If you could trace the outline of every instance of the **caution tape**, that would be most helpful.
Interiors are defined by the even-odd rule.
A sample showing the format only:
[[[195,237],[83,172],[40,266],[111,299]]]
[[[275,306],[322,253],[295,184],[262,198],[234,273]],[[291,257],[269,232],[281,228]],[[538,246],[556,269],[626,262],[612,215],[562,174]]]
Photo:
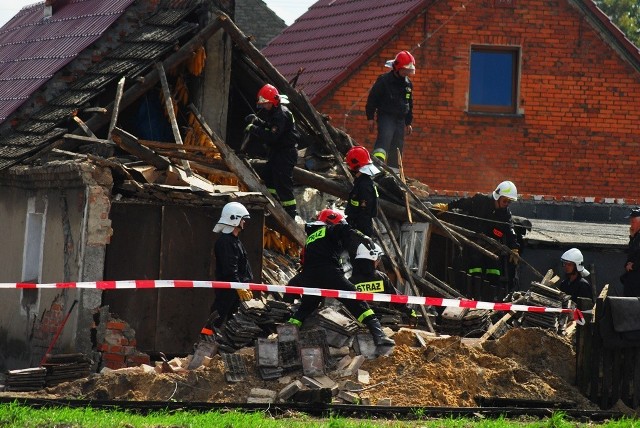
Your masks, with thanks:
[[[191,288],[240,289],[255,291],[318,296],[322,297],[403,304],[413,304],[443,307],[454,307],[485,310],[526,312],[537,313],[565,313],[572,314],[574,320],[580,325],[584,325],[584,317],[581,311],[577,309],[533,306],[503,302],[488,302],[465,299],[453,299],[377,293],[302,287],[249,283],[213,281],[169,280],[124,280],[117,281],[75,282],[39,284],[31,283],[0,283],[0,289],[68,289],[72,288],[85,289],[115,290],[122,289],[147,289],[170,288],[186,289]]]

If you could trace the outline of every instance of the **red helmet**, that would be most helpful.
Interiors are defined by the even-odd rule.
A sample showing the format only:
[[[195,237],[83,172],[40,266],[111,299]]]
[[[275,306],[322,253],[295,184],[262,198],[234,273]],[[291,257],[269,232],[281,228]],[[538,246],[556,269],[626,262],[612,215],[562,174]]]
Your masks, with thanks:
[[[345,160],[349,169],[353,171],[357,171],[364,166],[372,163],[368,150],[361,146],[355,146],[348,151],[346,155]]]
[[[278,90],[272,85],[266,83],[259,91],[257,97],[257,104],[271,103],[275,106],[279,105],[280,97]]]
[[[396,56],[393,63],[393,70],[397,71],[401,69],[406,69],[411,70],[411,74],[415,73],[415,60],[411,53],[407,51],[400,51]]]
[[[330,209],[323,209],[318,215],[317,220],[325,223],[338,224],[344,222],[344,215],[338,211]]]

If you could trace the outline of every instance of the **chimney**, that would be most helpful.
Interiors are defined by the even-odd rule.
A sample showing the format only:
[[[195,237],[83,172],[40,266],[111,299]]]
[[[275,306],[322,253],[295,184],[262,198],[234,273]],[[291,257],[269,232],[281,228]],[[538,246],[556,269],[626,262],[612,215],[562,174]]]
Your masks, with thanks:
[[[67,3],[68,3],[68,0],[45,0],[44,9],[44,19],[47,19],[53,16],[54,13]]]

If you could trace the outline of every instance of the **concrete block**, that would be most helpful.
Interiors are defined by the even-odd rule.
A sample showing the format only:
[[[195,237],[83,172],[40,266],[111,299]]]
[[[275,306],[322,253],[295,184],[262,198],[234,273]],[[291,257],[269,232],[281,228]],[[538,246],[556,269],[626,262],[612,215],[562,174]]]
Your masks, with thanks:
[[[348,392],[343,390],[338,393],[338,398],[342,399],[348,403],[355,404],[359,403],[360,399],[358,395],[354,393]]]
[[[278,393],[278,397],[282,400],[287,400],[293,396],[297,392],[303,389],[304,385],[299,380],[295,380],[286,386]]]
[[[350,354],[350,350],[349,346],[343,346],[339,348],[333,347],[329,347],[329,354],[330,356],[335,358],[347,356]]]
[[[251,396],[247,398],[247,403],[258,404],[271,404],[275,402],[275,399],[270,398],[266,397],[253,397]]]
[[[343,370],[347,367],[348,367],[352,360],[351,356],[349,355],[347,355],[338,361],[338,362],[336,366],[336,370],[341,371],[339,370]]]
[[[270,398],[274,400],[275,400],[276,396],[277,396],[277,392],[272,390],[261,388],[252,388],[249,395],[252,397]]]
[[[370,377],[369,372],[364,370],[358,369],[357,374],[357,378],[359,383],[367,385],[370,383]]]
[[[362,356],[367,359],[373,359],[377,358],[378,354],[377,346],[374,344],[372,336],[368,333],[365,333],[356,335],[355,344],[356,351]]]
[[[312,347],[308,348],[301,348],[301,357],[303,369],[303,373],[307,376],[315,376],[324,374],[324,361],[323,352],[322,348],[318,347]]]
[[[312,377],[307,376],[303,376],[300,380],[302,383],[304,385],[311,389],[321,389],[322,387],[321,383],[316,380]]]
[[[392,400],[389,398],[381,398],[383,399],[379,399],[376,404],[378,406],[391,406],[392,404]]]
[[[322,388],[326,388],[331,389],[337,386],[337,384],[334,380],[329,377],[325,375],[321,376],[317,376],[313,378],[320,386]]]

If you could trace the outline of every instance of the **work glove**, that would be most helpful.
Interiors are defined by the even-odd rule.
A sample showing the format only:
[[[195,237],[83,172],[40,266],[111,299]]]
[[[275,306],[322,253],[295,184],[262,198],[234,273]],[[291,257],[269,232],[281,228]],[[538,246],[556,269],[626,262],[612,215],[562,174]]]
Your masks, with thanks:
[[[236,289],[237,293],[240,299],[240,301],[248,301],[252,299],[253,298],[253,294],[250,290],[240,289]]]
[[[244,120],[245,120],[245,123],[250,123],[254,122],[257,117],[255,114],[250,114],[246,116]]]
[[[417,327],[418,321],[418,316],[415,310],[411,310],[409,317],[409,326],[413,327]]]
[[[517,249],[512,249],[510,254],[509,255],[509,262],[515,265],[517,265],[520,259],[519,256],[519,250]]]
[[[446,203],[436,203],[432,205],[432,207],[433,209],[438,210],[444,212],[448,211],[448,204]]]

